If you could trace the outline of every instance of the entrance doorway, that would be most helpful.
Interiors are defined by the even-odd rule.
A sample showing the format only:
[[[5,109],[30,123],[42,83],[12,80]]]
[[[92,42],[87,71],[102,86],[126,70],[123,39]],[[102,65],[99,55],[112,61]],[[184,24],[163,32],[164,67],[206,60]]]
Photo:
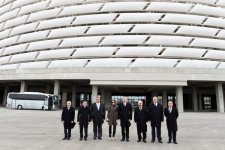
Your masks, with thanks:
[[[173,102],[173,106],[176,107],[176,94],[171,94],[169,93],[167,97],[167,102],[170,101],[172,101]]]
[[[209,110],[213,111],[216,111],[217,109],[216,99],[216,95],[212,94],[203,94],[202,97],[202,108],[205,110],[211,111]]]
[[[125,96],[127,97],[129,103],[131,103],[132,107],[135,108],[138,106],[138,100],[142,100],[143,101],[143,105],[146,106],[146,96],[144,95],[136,95],[134,96],[128,95],[129,96],[125,95],[112,95],[112,99],[116,100],[117,105],[118,104],[122,102],[122,97]]]
[[[92,104],[91,97],[91,93],[86,93],[80,92],[82,93],[77,93],[76,102],[76,107],[79,107],[82,103],[82,101],[86,100],[90,106],[91,102]]]

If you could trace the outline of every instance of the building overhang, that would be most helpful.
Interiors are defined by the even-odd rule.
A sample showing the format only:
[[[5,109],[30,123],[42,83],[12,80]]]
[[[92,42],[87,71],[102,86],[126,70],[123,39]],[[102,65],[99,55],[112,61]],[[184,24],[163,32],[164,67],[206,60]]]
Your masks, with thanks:
[[[92,85],[127,85],[134,86],[143,85],[147,85],[162,86],[160,85],[167,86],[187,86],[187,81],[172,81],[156,80],[152,81],[148,80],[119,80],[121,81],[115,80],[91,80],[90,83]]]
[[[225,81],[225,70],[209,69],[204,69],[176,68],[58,68],[54,69],[27,69],[5,70],[0,70],[0,81],[7,81],[30,80],[89,80],[91,85],[163,85],[182,86],[186,86],[188,81]]]

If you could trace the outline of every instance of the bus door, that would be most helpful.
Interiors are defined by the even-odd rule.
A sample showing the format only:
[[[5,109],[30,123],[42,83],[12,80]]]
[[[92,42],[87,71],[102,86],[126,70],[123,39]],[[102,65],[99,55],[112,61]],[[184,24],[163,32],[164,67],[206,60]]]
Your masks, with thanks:
[[[42,109],[46,110],[47,108],[48,110],[48,103],[49,105],[48,98],[45,98],[44,101],[44,105]]]
[[[12,99],[11,100],[10,106],[7,106],[11,108],[16,108],[17,107],[16,104],[16,100]]]

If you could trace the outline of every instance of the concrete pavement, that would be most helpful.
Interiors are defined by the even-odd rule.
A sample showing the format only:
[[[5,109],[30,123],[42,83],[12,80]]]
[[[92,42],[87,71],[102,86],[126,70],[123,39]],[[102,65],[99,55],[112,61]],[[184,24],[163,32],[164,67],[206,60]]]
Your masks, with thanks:
[[[178,122],[178,145],[172,144],[167,144],[167,131],[165,121],[163,122],[162,131],[163,144],[155,143],[150,143],[151,137],[150,126],[148,123],[148,132],[147,143],[137,143],[136,125],[133,122],[130,131],[130,142],[120,142],[121,136],[121,131],[120,126],[117,126],[117,130],[116,141],[108,141],[108,127],[107,123],[104,123],[103,128],[103,141],[93,140],[92,123],[89,126],[89,134],[88,141],[79,141],[79,129],[77,125],[72,131],[72,137],[70,141],[62,141],[63,135],[63,126],[60,120],[61,111],[52,111],[30,110],[15,110],[3,108],[0,108],[0,150],[59,150],[68,149],[97,150],[101,149],[114,150],[122,150],[126,149],[133,150],[148,149],[154,150],[159,149],[176,150],[204,150],[211,149],[224,150],[225,144],[225,113],[181,113]]]

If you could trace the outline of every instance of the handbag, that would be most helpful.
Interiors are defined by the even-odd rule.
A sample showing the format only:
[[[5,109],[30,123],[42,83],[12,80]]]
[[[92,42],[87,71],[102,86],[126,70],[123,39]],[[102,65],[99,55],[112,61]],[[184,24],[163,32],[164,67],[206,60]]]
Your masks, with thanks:
[[[128,127],[132,126],[131,125],[131,124],[128,120]]]
[[[77,124],[74,122],[70,124],[72,130],[75,126]]]

